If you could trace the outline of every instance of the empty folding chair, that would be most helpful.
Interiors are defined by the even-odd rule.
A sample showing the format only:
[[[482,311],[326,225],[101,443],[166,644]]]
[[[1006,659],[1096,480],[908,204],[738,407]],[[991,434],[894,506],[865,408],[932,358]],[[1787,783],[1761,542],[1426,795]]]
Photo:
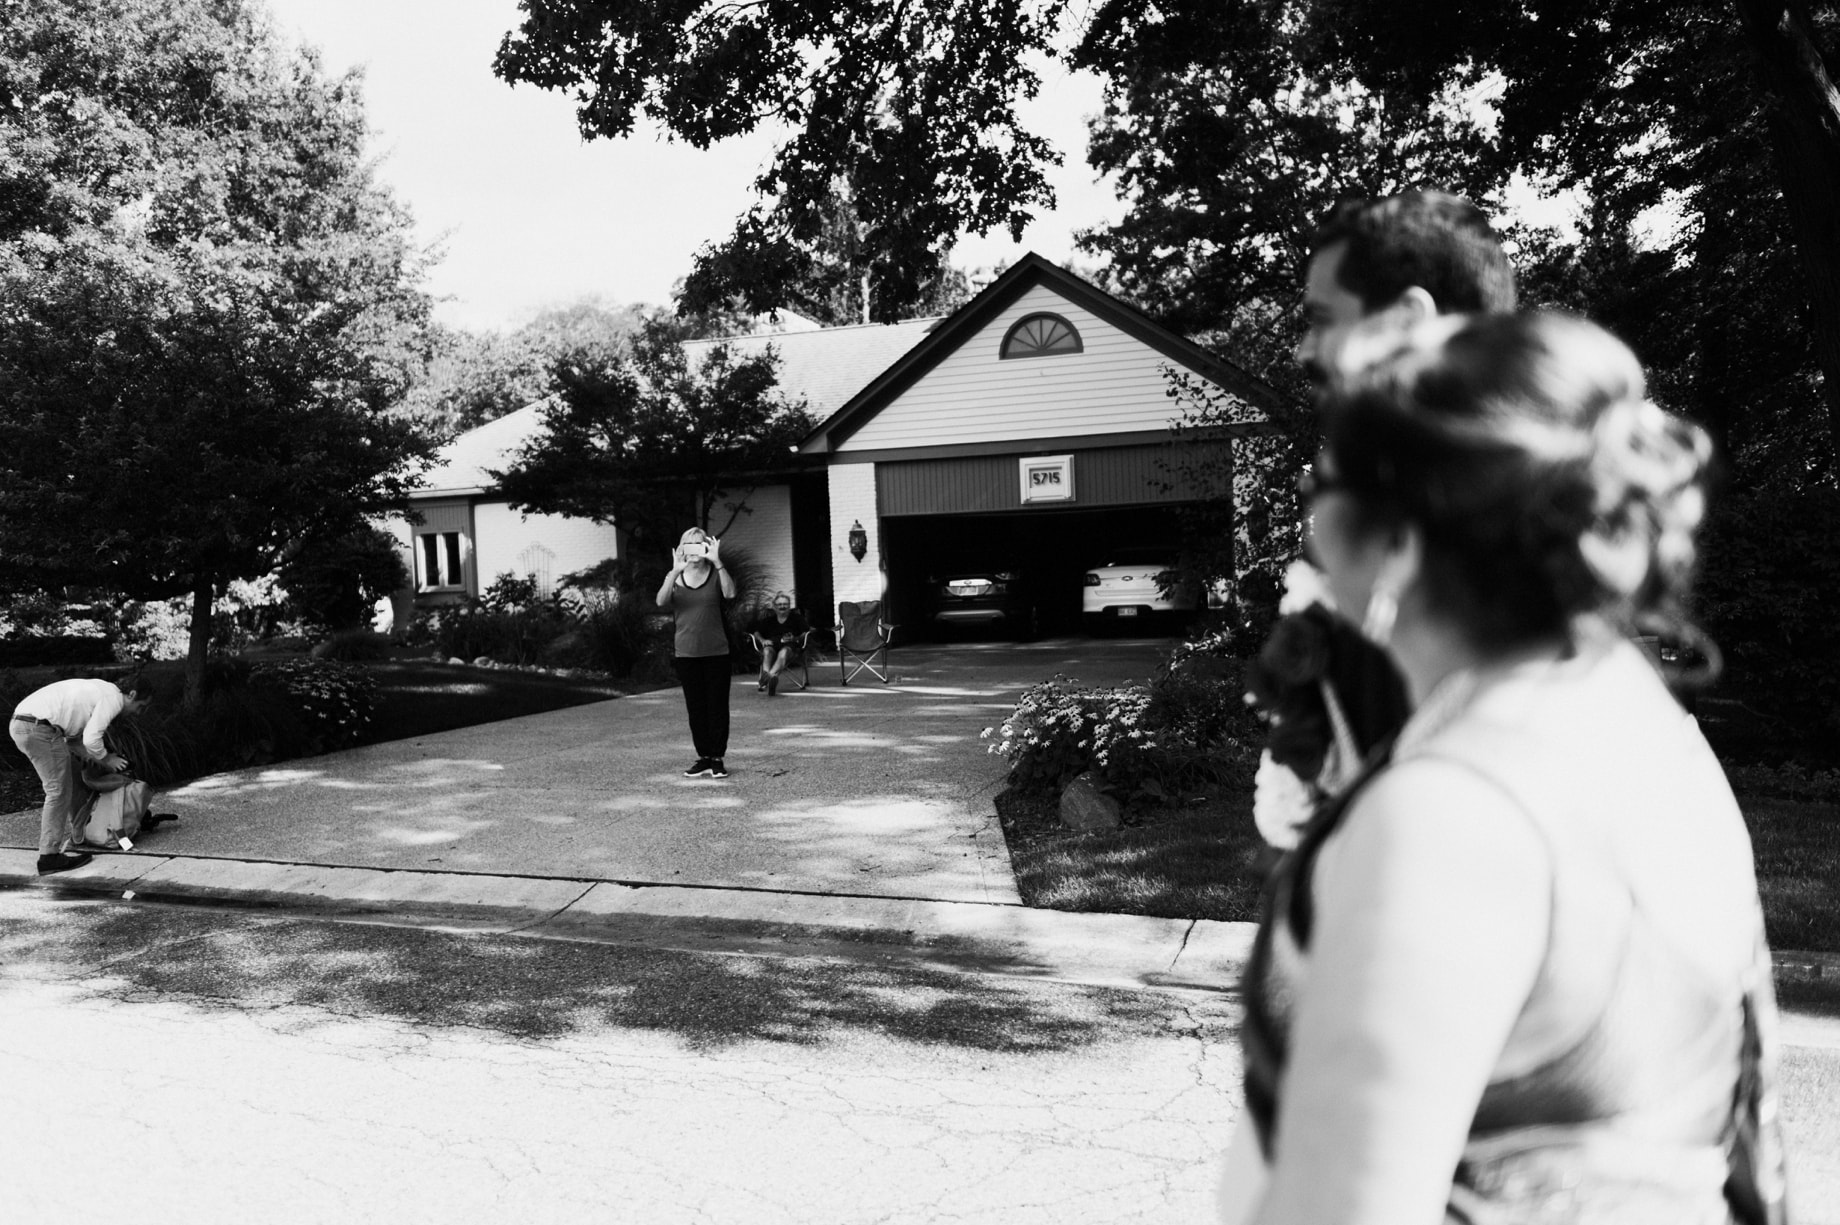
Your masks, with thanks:
[[[843,602],[838,605],[841,625],[838,640],[840,670],[843,685],[865,670],[886,684],[889,680],[887,654],[894,627],[883,619],[883,606],[881,601]]]

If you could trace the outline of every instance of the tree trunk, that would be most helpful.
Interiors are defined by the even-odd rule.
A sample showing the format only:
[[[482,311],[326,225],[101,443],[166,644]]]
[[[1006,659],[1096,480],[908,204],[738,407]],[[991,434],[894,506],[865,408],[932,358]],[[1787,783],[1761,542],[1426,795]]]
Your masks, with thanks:
[[[1804,4],[1759,0],[1738,0],[1762,87],[1770,102],[1770,127],[1774,154],[1808,286],[1816,354],[1823,376],[1823,391],[1829,414],[1829,436],[1840,459],[1840,97],[1813,36]]]
[[[208,576],[199,576],[196,581],[190,623],[190,635],[185,674],[185,706],[198,706],[203,697],[206,664],[212,629],[212,611],[214,603],[214,580]]]

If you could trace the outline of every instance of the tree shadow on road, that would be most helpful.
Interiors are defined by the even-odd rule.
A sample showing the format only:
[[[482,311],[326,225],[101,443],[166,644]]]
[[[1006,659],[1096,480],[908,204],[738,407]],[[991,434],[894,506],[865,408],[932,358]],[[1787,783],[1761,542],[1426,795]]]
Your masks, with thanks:
[[[51,908],[49,922],[0,922],[0,961],[9,976],[88,981],[97,995],[115,998],[175,997],[194,1006],[245,1009],[295,1006],[435,1026],[483,1029],[522,1039],[550,1039],[615,1027],[673,1034],[690,1048],[718,1048],[752,1041],[812,1045],[860,1034],[995,1053],[1048,1053],[1169,1032],[1170,1016],[1191,1012],[1223,1042],[1232,1038],[1225,1007],[1191,1009],[1155,993],[1060,985],[1011,976],[969,973],[907,963],[675,951],[218,912],[145,904],[74,902]]]

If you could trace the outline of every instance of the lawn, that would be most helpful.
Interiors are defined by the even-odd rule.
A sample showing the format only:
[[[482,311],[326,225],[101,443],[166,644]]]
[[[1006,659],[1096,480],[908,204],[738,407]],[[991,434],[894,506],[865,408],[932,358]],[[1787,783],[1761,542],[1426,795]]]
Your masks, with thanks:
[[[405,659],[364,665],[378,681],[379,691],[371,726],[359,743],[368,744],[408,738],[620,697],[652,687],[639,682],[454,665],[430,659]]]
[[[1269,856],[1252,823],[1250,795],[1204,796],[1139,817],[1137,822],[1112,831],[1078,833],[1061,826],[1053,797],[1010,790],[998,795],[997,805],[1024,904],[1043,908],[1236,921],[1257,920],[1259,883]],[[1774,948],[1840,953],[1840,906],[1835,889],[1840,877],[1840,804],[1789,799],[1740,789],[1737,798],[1751,829],[1770,942]]]

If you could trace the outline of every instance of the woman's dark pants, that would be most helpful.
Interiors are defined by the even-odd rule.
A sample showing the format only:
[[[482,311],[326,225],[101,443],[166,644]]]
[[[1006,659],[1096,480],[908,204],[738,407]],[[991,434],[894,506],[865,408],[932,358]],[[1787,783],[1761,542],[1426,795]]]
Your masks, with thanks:
[[[673,659],[673,665],[683,693],[695,751],[699,757],[719,760],[725,757],[729,731],[729,700],[732,675],[730,655]]]

